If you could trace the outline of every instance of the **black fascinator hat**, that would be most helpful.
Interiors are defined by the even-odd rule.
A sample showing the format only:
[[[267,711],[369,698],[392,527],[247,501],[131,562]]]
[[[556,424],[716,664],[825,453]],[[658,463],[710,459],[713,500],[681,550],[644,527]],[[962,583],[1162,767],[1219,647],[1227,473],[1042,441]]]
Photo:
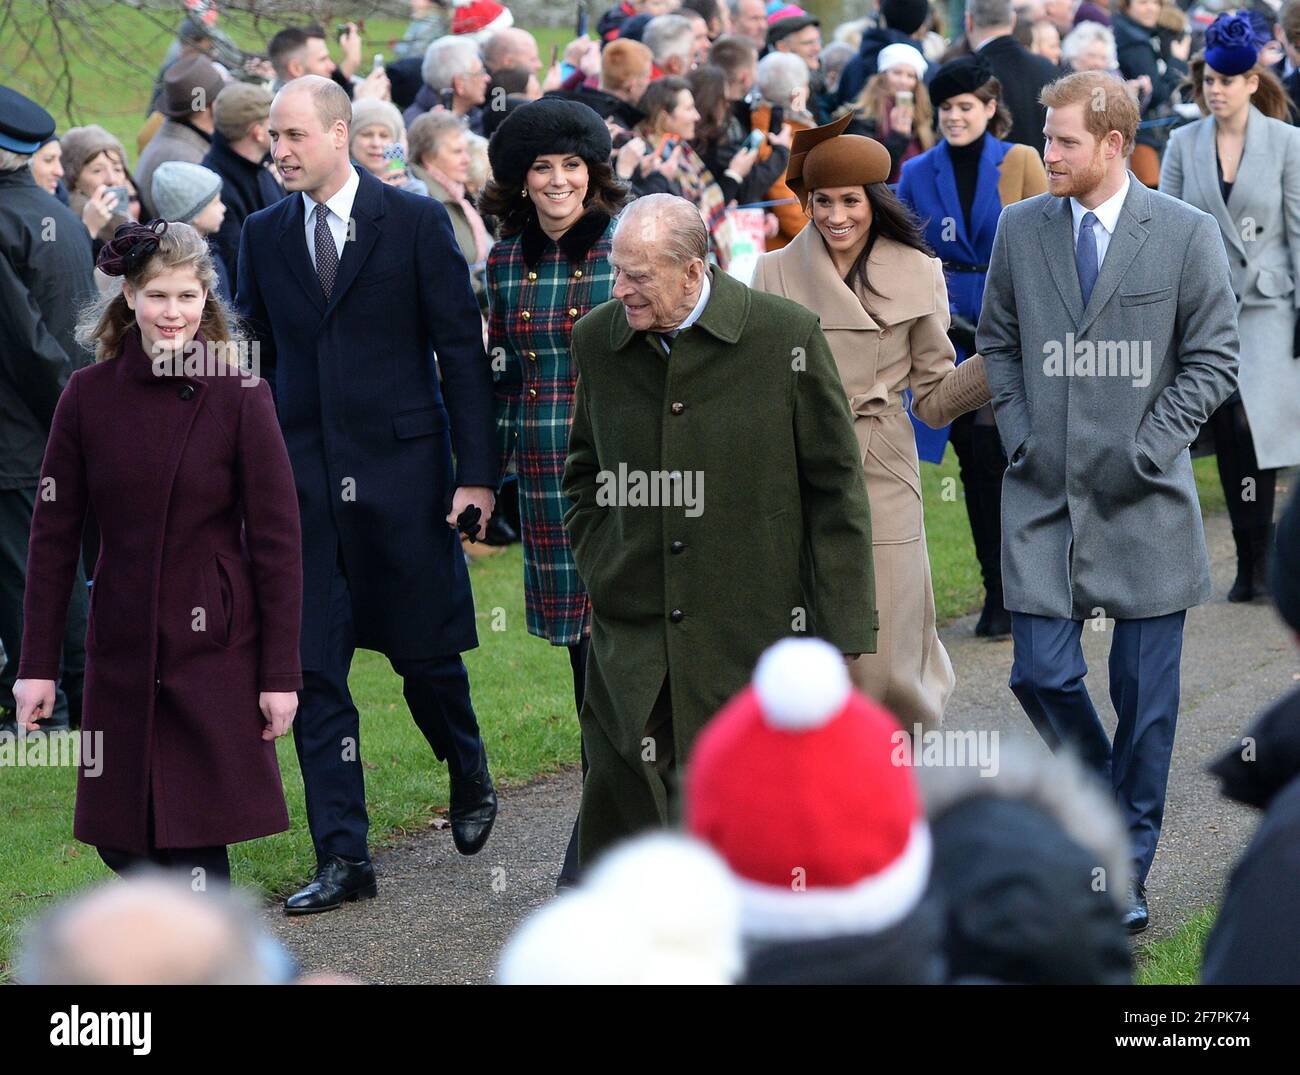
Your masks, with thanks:
[[[117,277],[132,275],[143,266],[158,248],[161,237],[167,232],[168,222],[161,219],[155,219],[146,224],[131,221],[124,223],[117,228],[113,238],[101,248],[95,266],[108,276]]]

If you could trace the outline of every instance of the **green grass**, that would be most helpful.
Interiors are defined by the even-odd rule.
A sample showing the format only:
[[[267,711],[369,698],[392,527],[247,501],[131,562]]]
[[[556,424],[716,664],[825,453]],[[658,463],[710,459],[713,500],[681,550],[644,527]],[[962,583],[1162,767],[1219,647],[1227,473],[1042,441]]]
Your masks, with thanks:
[[[526,633],[523,606],[520,548],[516,546],[501,555],[476,562],[471,570],[479,617],[480,648],[465,656],[494,773],[501,784],[521,783],[577,762],[578,739],[567,654]],[[76,771],[65,768],[4,768],[0,770],[0,819],[6,838],[0,842],[0,981],[8,975],[8,958],[22,924],[58,898],[110,875],[94,851],[70,836]],[[408,716],[398,679],[382,656],[362,650],[354,664],[350,683],[362,718],[362,751],[373,845],[381,846],[405,835],[427,829],[447,801],[447,776]],[[983,595],[952,451],[941,466],[922,466],[927,534],[940,621],[976,609]],[[310,873],[314,859],[304,814],[301,778],[291,741],[281,740],[278,749],[293,828],[285,834],[236,846],[231,853],[236,880],[271,894],[285,894]],[[1200,950],[1193,937],[1183,949],[1172,951],[1173,940],[1152,946],[1143,957],[1145,981],[1195,980]],[[1212,459],[1195,465],[1205,504],[1223,506]]]
[[[472,573],[478,608],[480,648],[465,655],[487,747],[497,783],[520,783],[578,761],[579,743],[567,653],[525,633],[520,550],[517,545],[504,554],[475,563]],[[6,836],[0,843],[0,981],[8,974],[8,957],[23,922],[58,898],[110,875],[92,848],[76,843],[71,834],[76,772],[70,768],[7,768],[0,769],[0,823]],[[412,722],[402,697],[400,681],[382,656],[362,650],[354,663],[350,684],[362,719],[361,740],[373,845],[381,846],[409,833],[426,830],[448,801],[447,775]],[[314,859],[303,806],[302,782],[291,740],[279,741],[279,755],[292,824],[290,832],[233,847],[232,863],[236,881],[284,895],[310,874]]]
[[[12,5],[8,22],[0,9],[0,81],[41,102],[55,117],[60,132],[85,123],[99,123],[123,142],[132,166],[137,157],[136,142],[155,77],[179,23],[178,4],[171,9],[141,9],[113,0],[79,0],[78,8],[98,11],[99,18],[53,21],[44,3],[28,2]],[[358,4],[350,12],[346,5],[338,5],[338,16],[327,23],[327,29],[357,13],[364,18],[362,74],[367,70],[376,51],[392,59],[392,46],[405,32],[407,19],[373,17],[372,5]],[[244,50],[265,54],[266,41],[287,23],[267,18],[255,19],[244,11],[223,13],[219,26]],[[572,38],[571,29],[546,28],[534,31],[544,63],[549,57],[552,44],[563,45]],[[342,55],[334,42],[330,50],[336,61]],[[293,24],[302,24],[306,18],[294,18]]]
[[[98,122],[123,141],[131,161],[151,86],[176,24],[175,12],[147,11],[103,0],[97,19],[52,23],[42,3],[17,4],[0,12],[0,80],[47,105],[63,131],[73,125]],[[520,556],[517,546],[503,555],[475,563],[472,574],[480,620],[480,648],[466,656],[485,739],[499,783],[520,783],[576,762],[579,744],[566,654],[525,633]],[[23,923],[58,898],[110,875],[92,850],[71,837],[75,770],[4,768],[0,770],[0,817],[6,838],[0,842],[0,981],[8,976],[8,958]],[[447,778],[407,713],[397,678],[381,655],[359,652],[350,682],[362,719],[363,754],[374,846],[426,829],[447,801]],[[922,483],[937,613],[941,622],[975,609],[983,595],[952,451],[941,466],[922,466]],[[282,739],[278,748],[293,828],[286,834],[237,846],[232,854],[236,880],[275,895],[290,891],[311,869],[313,857],[304,814],[300,775],[291,742]],[[1197,918],[1175,939],[1151,946],[1142,956],[1141,981],[1195,980],[1200,948],[1193,935],[1180,950],[1175,943],[1199,927]],[[223,16],[222,26],[242,47],[259,51],[281,24],[239,13]],[[363,57],[390,51],[406,20],[373,18],[368,13]],[[1225,504],[1211,458],[1194,463],[1205,512],[1222,511]],[[565,29],[535,31],[543,57],[570,36]],[[60,40],[68,62],[56,59]]]
[[[1135,961],[1135,983],[1141,985],[1194,985],[1198,983],[1204,945],[1215,920],[1216,908],[1210,905],[1193,915],[1174,936],[1139,949]]]

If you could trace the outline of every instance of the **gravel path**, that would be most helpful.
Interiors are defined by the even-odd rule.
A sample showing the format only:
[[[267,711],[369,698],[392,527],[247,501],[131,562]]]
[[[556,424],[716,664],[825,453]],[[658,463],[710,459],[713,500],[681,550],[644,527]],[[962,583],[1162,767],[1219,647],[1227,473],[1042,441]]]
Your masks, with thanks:
[[[523,915],[550,897],[577,806],[581,780],[576,769],[501,793],[501,810],[490,843],[476,858],[457,856],[447,829],[419,835],[375,856],[381,896],[323,915],[287,919],[275,904],[264,911],[266,922],[308,970],[334,970],[377,983],[478,983],[490,981],[500,947]],[[1300,681],[1296,649],[1270,607],[1229,605],[1224,597],[1235,567],[1228,517],[1222,514],[1206,521],[1216,589],[1214,600],[1189,612],[1184,643],[1182,701],[1161,846],[1148,883],[1153,922],[1142,943],[1168,936],[1192,913],[1217,899],[1228,870],[1256,824],[1255,812],[1223,801],[1202,767],[1242,732],[1254,714]],[[973,637],[974,617],[965,617],[941,631],[959,680],[945,724],[952,729],[998,729],[1005,735],[1037,739],[1006,685],[1011,663],[1011,642],[989,642]],[[1089,688],[1111,731],[1115,725],[1106,690],[1106,658],[1110,634],[1084,629],[1085,651],[1090,669]]]

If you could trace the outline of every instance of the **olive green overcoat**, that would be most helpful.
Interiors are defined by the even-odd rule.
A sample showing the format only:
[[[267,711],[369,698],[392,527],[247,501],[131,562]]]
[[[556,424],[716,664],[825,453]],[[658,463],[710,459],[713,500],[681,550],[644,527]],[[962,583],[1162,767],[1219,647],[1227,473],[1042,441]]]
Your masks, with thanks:
[[[815,315],[790,300],[752,290],[713,267],[709,300],[696,324],[678,334],[668,355],[658,336],[631,329],[619,301],[605,302],[574,324],[571,350],[579,372],[563,489],[573,504],[564,517],[574,558],[592,601],[591,644],[581,722],[589,768],[584,784],[579,837],[582,863],[624,835],[672,820],[677,776],[699,731],[729,697],[748,682],[761,651],[782,637],[804,631],[825,638],[847,655],[875,651],[877,628],[870,509],[851,415],[835,363]]]

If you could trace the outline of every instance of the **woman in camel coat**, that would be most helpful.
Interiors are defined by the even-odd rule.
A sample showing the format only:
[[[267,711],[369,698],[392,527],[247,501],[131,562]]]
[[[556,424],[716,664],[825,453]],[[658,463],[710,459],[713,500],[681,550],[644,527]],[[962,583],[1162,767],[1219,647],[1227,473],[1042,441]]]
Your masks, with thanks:
[[[982,360],[975,355],[957,367],[948,337],[949,305],[941,263],[929,253],[913,219],[884,184],[892,164],[885,148],[875,140],[841,134],[850,116],[796,135],[788,179],[813,220],[786,248],[760,257],[753,287],[795,300],[818,314],[849,399],[870,501],[880,629],[876,654],[864,654],[852,666],[856,685],[889,708],[904,726],[938,726],[955,682],[951,664],[938,636],[925,534],[918,457],[903,394],[910,387],[916,416],[936,428],[990,401]]]

